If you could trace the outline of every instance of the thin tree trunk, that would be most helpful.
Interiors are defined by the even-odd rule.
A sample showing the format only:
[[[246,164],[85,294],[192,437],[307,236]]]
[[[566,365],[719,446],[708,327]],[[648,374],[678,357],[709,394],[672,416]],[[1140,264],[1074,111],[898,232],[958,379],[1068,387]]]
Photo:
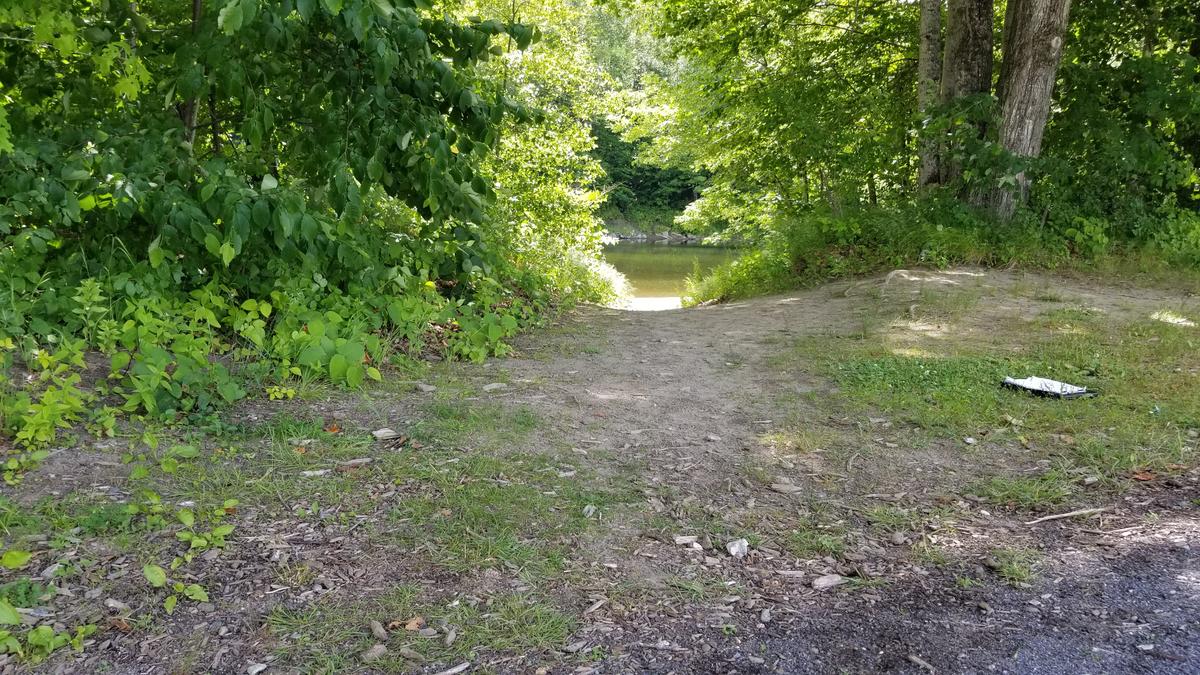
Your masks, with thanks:
[[[873,207],[878,206],[878,201],[876,179],[875,174],[872,173],[868,175],[867,183],[869,204]]]
[[[927,123],[929,110],[937,105],[942,74],[941,62],[942,56],[941,23],[942,0],[921,0],[920,11],[920,33],[918,71],[918,108],[922,115],[922,123]],[[930,138],[922,138],[918,152],[920,160],[918,175],[918,186],[925,186],[937,182],[939,174],[939,149],[937,141]]]
[[[187,142],[193,145],[195,140],[199,105],[198,99],[194,96],[185,102],[180,112],[180,116],[184,125]],[[192,11],[191,30],[194,37],[198,33],[202,10],[202,0],[192,0]]]
[[[215,89],[210,88],[208,103],[209,113],[211,122],[210,127],[212,154],[215,155],[220,153],[222,148],[222,141],[220,123],[217,113],[217,102]]]
[[[1019,157],[1039,157],[1049,112],[1069,14],[1070,0],[1009,0],[1012,6],[1006,19],[1002,73],[1003,77],[999,141],[1006,150]],[[1018,203],[1022,203],[1028,198],[1029,178],[1023,172],[1017,175],[1017,194],[1005,190],[999,191],[993,201],[996,215],[1003,219],[1011,218]]]
[[[993,66],[993,37],[994,11],[993,0],[948,0],[947,8],[946,39],[943,60],[940,96],[943,105],[948,105],[963,97],[990,92]],[[941,183],[955,182],[961,175],[962,168],[960,163],[943,159],[940,163]]]

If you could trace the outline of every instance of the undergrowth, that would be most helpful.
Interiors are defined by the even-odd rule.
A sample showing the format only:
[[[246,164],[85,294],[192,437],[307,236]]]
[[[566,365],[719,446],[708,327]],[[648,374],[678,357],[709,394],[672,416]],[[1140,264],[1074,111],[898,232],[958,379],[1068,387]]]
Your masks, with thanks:
[[[904,267],[942,268],[959,265],[1002,267],[1017,265],[1029,268],[1091,273],[1154,282],[1200,284],[1195,272],[1200,256],[1200,222],[1173,214],[1156,236],[1140,241],[1105,236],[1106,227],[1088,229],[1073,221],[1049,226],[1029,214],[1014,223],[998,225],[963,206],[944,199],[932,198],[902,209],[852,209],[836,215],[820,210],[789,217],[778,216],[756,240],[756,246],[734,261],[689,278],[684,303],[692,305],[708,301],[725,301],[779,292],[842,278]]]

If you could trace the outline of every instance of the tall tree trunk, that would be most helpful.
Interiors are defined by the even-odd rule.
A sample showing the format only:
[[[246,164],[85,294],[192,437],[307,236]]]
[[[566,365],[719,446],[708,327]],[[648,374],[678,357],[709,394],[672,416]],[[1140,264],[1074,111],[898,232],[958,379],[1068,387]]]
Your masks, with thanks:
[[[941,22],[942,0],[921,0],[920,9],[920,33],[918,71],[918,108],[922,115],[923,124],[927,119],[928,111],[937,105],[942,73],[941,62],[942,55]],[[929,138],[923,138],[918,151],[920,162],[918,177],[918,186],[924,186],[937,182],[939,174],[939,149],[936,141]]]
[[[1001,115],[999,138],[1001,146],[1018,157],[1036,157],[1040,154],[1043,137],[1050,110],[1051,97],[1063,48],[1063,42],[1069,14],[1070,0],[1009,0],[1011,4],[1004,26]],[[1029,179],[1023,172],[1017,175],[1017,194],[1005,190],[999,191],[993,201],[996,215],[1003,219],[1010,218],[1019,202],[1023,203],[1028,197]]]
[[[993,0],[948,0],[947,7],[946,38],[940,92],[942,105],[950,104],[963,97],[990,92],[993,67],[993,37],[994,11]],[[940,163],[941,182],[945,183],[955,181],[961,176],[962,168],[958,162],[943,159]]]

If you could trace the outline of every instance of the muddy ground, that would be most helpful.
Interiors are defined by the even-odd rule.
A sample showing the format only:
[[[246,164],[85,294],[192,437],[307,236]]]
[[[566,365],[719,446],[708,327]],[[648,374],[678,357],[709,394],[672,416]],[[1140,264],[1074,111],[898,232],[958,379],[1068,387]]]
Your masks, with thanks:
[[[35,547],[34,578],[54,564],[74,565],[74,576],[45,575],[52,597],[31,621],[98,625],[81,654],[60,651],[38,667],[10,658],[4,672],[433,672],[760,673],[917,672],[1200,672],[1200,476],[1193,461],[1200,410],[1182,412],[1177,456],[1165,467],[1093,475],[1085,465],[1065,498],[1017,503],[983,498],[971,487],[994,475],[1026,476],[1050,466],[1061,451],[1037,434],[987,430],[969,437],[855,403],[832,373],[843,345],[871,339],[898,352],[955,347],[1002,354],[1039,337],[1039,317],[1069,307],[1112,322],[1144,321],[1168,309],[1199,342],[1197,299],[1177,292],[1128,288],[1015,273],[963,270],[937,273],[907,271],[780,296],[689,310],[639,313],[584,307],[518,341],[516,356],[479,365],[439,364],[363,394],[317,392],[305,400],[247,404],[220,425],[190,435],[215,468],[155,483],[168,503],[239,497],[230,543],[180,567],[179,577],[205,584],[210,598],[164,614],[139,573],[147,559],[179,552],[169,530],[119,540],[80,533],[24,538]],[[134,492],[119,454],[135,441],[119,439],[63,449],[8,495],[29,508],[43,498],[130,501]],[[517,532],[473,514],[487,531],[453,524],[472,506],[449,501],[418,510],[415,502],[481,482],[502,492],[492,510],[522,509]],[[314,458],[326,437],[298,438],[266,429],[282,418],[313,421],[323,432],[344,437],[320,465]],[[481,455],[509,463],[482,474],[446,474]],[[1182,357],[1169,372],[1198,386],[1196,357]],[[263,470],[269,447],[299,454]],[[1026,524],[1084,507],[1103,512]],[[403,437],[379,442],[367,435],[386,426]],[[333,473],[299,477],[321,465]]]

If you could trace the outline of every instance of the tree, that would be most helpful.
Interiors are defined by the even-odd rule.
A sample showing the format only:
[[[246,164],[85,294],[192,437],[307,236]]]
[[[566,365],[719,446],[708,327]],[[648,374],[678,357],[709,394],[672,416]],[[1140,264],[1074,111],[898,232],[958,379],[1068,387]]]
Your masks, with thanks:
[[[964,99],[991,92],[993,61],[993,33],[994,11],[992,0],[949,0],[947,7],[946,38],[940,93],[942,106],[949,107],[957,105]],[[940,164],[941,183],[950,183],[958,180],[962,173],[962,162],[955,160],[947,161],[943,160]],[[982,136],[985,130],[981,124],[975,131],[976,136]]]
[[[1040,154],[1063,44],[1071,0],[1010,0],[1004,28],[1002,73],[999,87],[1002,94],[999,140],[1004,149],[1015,156],[1023,158],[1036,157]],[[1028,197],[1030,180],[1024,170],[1016,175],[1017,192],[998,190],[994,199],[994,210],[1001,219],[1010,219],[1018,202],[1024,203]]]
[[[918,68],[918,107],[924,122],[937,103],[942,73],[942,51],[941,28],[942,0],[921,0],[919,59]],[[938,144],[930,138],[924,138],[919,149],[920,161],[918,185],[925,186],[937,182],[939,175],[939,165]]]

